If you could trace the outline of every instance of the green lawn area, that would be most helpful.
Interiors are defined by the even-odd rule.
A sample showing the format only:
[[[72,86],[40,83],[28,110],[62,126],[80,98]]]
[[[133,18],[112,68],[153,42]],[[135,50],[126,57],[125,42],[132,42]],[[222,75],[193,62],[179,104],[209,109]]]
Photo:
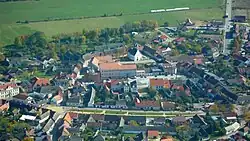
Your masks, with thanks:
[[[128,112],[118,111],[107,111],[104,113],[108,115],[109,114],[126,114]]]
[[[126,22],[142,20],[157,20],[161,24],[167,21],[172,25],[176,25],[177,21],[182,21],[188,18],[198,20],[221,19],[223,11],[217,7],[222,4],[222,0],[213,0],[209,1],[201,0],[194,0],[190,1],[184,0],[147,0],[143,1],[139,0],[102,0],[104,1],[96,0],[41,0],[39,1],[14,2],[0,3],[0,45],[12,43],[14,39],[13,38],[19,35],[25,34],[29,34],[35,31],[43,31],[49,36],[61,33],[81,32],[82,28],[89,29],[111,27],[118,27]],[[26,24],[16,24],[15,21],[34,20],[40,20],[55,17],[69,17],[92,16],[100,16],[106,14],[110,15],[123,13],[123,16],[117,17],[94,18],[68,21],[57,21]],[[178,7],[202,8],[195,10],[174,12],[153,14],[133,15],[129,15],[127,14],[148,12],[152,9],[160,9],[175,8]],[[207,9],[209,7],[212,9]]]

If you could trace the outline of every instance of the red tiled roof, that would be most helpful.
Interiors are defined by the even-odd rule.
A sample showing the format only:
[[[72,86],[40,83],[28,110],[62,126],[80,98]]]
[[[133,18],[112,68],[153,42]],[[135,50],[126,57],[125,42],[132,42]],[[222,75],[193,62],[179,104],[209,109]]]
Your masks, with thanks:
[[[126,64],[123,65],[119,63],[115,63],[117,62],[113,63],[103,63],[99,65],[101,71],[102,70],[136,70],[136,65],[134,64],[128,64],[124,65]]]
[[[176,42],[181,42],[185,40],[186,39],[182,37],[180,38],[175,39]]]
[[[136,103],[136,107],[160,107],[160,103],[157,101],[143,100],[145,101],[142,101],[139,103],[136,102],[135,105]]]
[[[9,87],[10,87],[14,88],[18,86],[14,83],[6,83],[2,85],[0,83],[0,90],[5,90]]]
[[[43,78],[35,78],[35,82],[34,85],[43,86],[49,85],[50,82],[49,79]]]
[[[169,88],[171,85],[169,80],[159,79],[150,79],[150,86],[164,86],[164,88]]]
[[[148,132],[148,137],[155,137],[159,136],[159,132],[156,130],[148,130],[147,134]]]
[[[176,90],[184,91],[185,90],[183,86],[174,85],[173,84],[172,89],[178,89]]]
[[[164,86],[164,80],[162,79],[150,79],[150,86]]]
[[[162,39],[166,39],[169,38],[165,35],[161,35],[160,38]]]

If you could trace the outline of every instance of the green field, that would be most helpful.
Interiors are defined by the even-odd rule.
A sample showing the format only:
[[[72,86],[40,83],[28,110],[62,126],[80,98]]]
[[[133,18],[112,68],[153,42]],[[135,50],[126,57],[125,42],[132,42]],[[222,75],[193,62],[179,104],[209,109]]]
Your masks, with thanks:
[[[39,1],[13,2],[5,3],[0,3],[0,44],[12,43],[14,37],[23,34],[28,34],[38,30],[43,31],[49,36],[61,33],[67,33],[80,31],[84,28],[88,29],[108,27],[118,27],[125,22],[148,19],[149,20],[157,20],[160,24],[168,20],[172,24],[176,24],[176,20],[182,21],[189,18],[197,20],[220,19],[224,12],[219,7],[222,3],[223,0],[174,0],[176,1],[168,0],[102,0],[104,1],[96,0],[41,0]],[[105,14],[110,15],[119,14],[123,12],[123,16],[115,17],[95,18],[78,20],[45,22],[28,24],[16,24],[17,21],[32,20],[41,20],[49,18],[82,17],[80,16],[101,16]],[[175,8],[178,7],[189,7],[194,10],[177,12],[154,14],[130,15],[128,14],[149,12],[152,9],[160,9]]]

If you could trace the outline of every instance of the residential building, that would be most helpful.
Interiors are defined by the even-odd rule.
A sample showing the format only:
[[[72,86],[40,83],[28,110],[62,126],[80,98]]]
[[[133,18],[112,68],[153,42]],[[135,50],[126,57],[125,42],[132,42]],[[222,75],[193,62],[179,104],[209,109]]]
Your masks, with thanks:
[[[145,100],[141,101],[138,103],[137,101],[135,104],[136,107],[141,109],[148,110],[160,110],[160,103],[157,101],[148,100]]]
[[[132,77],[136,76],[136,65],[134,64],[128,64],[124,65],[116,62],[114,63],[104,63],[99,65],[101,76],[101,80],[109,79],[109,78],[113,79],[117,79],[122,78]]]
[[[183,116],[176,116],[178,117],[174,117],[172,120],[172,123],[175,125],[182,125],[186,123],[187,122],[185,117]]]
[[[150,79],[150,87],[156,90],[161,90],[165,88],[170,88],[171,86],[170,81],[169,80],[159,79]]]
[[[159,132],[155,130],[148,130],[147,133],[147,138],[150,139],[158,139],[159,137]]]
[[[161,105],[162,109],[168,111],[175,110],[176,106],[175,107],[175,103],[164,101],[160,103],[162,104]]]
[[[240,124],[237,122],[233,123],[233,124],[226,127],[225,126],[226,134],[228,134],[232,133],[236,131],[240,128]]]
[[[41,86],[46,86],[50,84],[50,83],[49,79],[44,78],[40,78],[36,77],[32,79],[32,86],[33,90],[38,90],[36,89],[43,87]]]
[[[99,70],[99,65],[105,63],[109,63],[114,62],[112,58],[112,56],[108,55],[106,56],[96,56],[91,59],[89,65],[90,67],[96,70]]]
[[[20,93],[19,88],[17,85],[18,84],[12,83],[5,83],[1,84],[0,82],[0,99],[8,99],[13,97],[14,96],[18,95]]]

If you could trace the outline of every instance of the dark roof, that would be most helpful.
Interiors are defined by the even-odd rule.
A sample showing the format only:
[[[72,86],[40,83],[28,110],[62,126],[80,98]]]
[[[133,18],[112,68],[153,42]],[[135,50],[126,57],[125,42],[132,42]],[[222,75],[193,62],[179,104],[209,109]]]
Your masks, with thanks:
[[[193,72],[202,77],[204,77],[205,73],[204,70],[194,67],[192,67],[189,71],[189,72]]]
[[[128,51],[128,53],[132,54],[130,55],[135,55],[137,51],[137,49],[135,48],[130,48]]]
[[[148,53],[154,55],[156,52],[156,50],[155,50],[150,47],[145,45],[142,50],[142,52]]]
[[[93,141],[105,141],[105,139],[102,135],[98,134],[98,135],[94,137]]]
[[[237,100],[238,98],[239,97],[227,88],[223,87],[221,90],[222,94],[223,93],[230,98],[234,100]]]
[[[112,122],[116,122],[120,121],[121,118],[119,116],[113,115],[105,115],[104,120],[105,121]]]
[[[144,116],[126,116],[122,118],[126,121],[124,122],[128,122],[132,120],[133,120],[140,123],[144,123],[145,125],[146,121],[146,117]]]
[[[175,117],[171,120],[174,122],[185,122],[186,120],[187,119],[183,116],[179,116]]]

